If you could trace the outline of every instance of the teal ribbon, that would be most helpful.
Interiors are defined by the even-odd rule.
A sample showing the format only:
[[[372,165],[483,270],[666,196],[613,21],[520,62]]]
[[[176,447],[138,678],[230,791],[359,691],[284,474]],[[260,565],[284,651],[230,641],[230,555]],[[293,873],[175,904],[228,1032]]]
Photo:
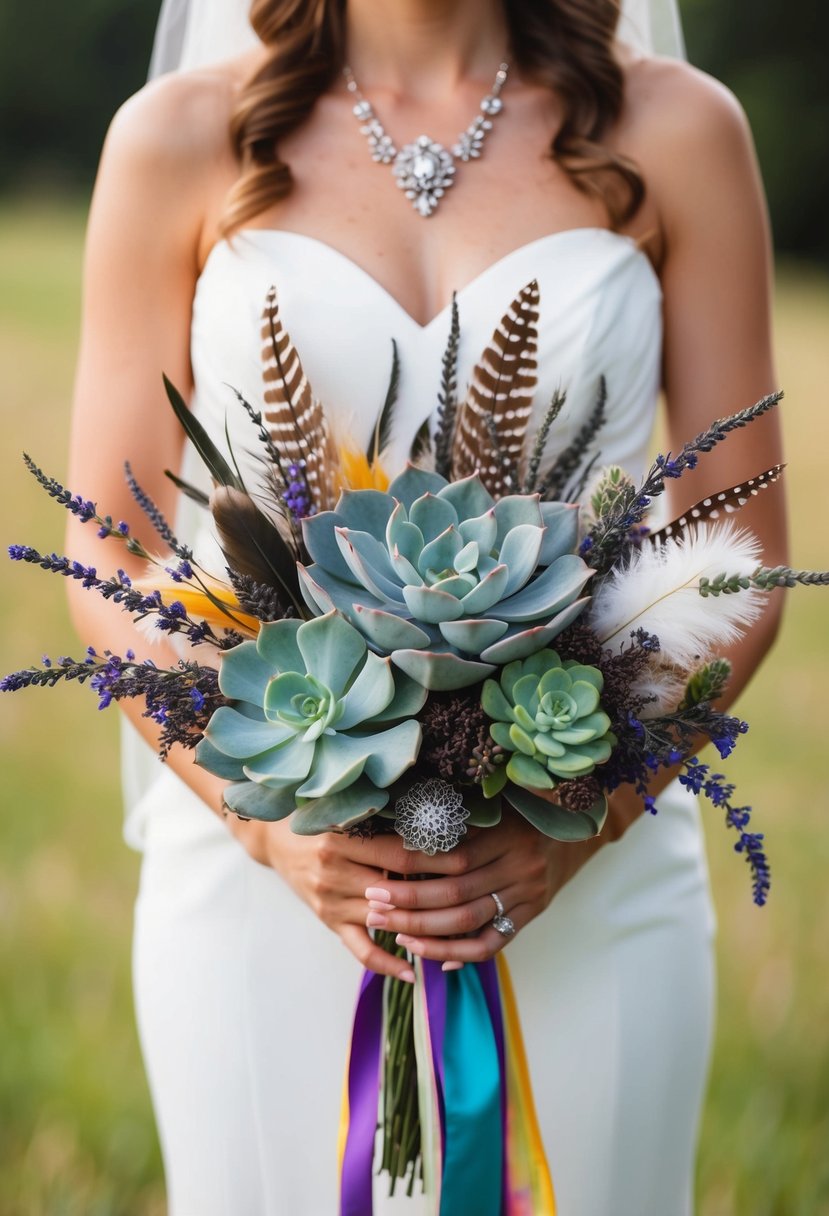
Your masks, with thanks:
[[[444,1049],[445,1146],[440,1208],[440,1216],[454,1216],[466,1212],[481,1216],[502,1216],[503,1138],[499,1055],[489,1011],[476,967],[467,965],[462,970],[446,974],[447,1000]]]

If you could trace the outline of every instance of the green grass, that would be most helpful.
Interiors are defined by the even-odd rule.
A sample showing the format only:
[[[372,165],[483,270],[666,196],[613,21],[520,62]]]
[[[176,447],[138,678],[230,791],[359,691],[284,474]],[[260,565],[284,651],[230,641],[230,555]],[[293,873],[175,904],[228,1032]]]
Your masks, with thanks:
[[[0,1216],[158,1216],[164,1209],[160,1162],[134,1028],[130,994],[129,943],[138,858],[121,843],[115,714],[98,714],[91,698],[69,688],[0,698],[4,794],[0,842]],[[751,906],[747,871],[713,813],[707,816],[712,877],[719,914],[719,1032],[703,1129],[699,1176],[700,1216],[829,1216],[829,913],[825,876],[829,867],[825,726],[829,704],[828,601],[822,592],[803,590],[791,594],[784,635],[740,705],[753,730],[728,767],[767,833],[774,871],[773,900],[763,912]],[[64,520],[15,460],[24,447],[57,476],[62,475],[77,328],[82,212],[80,208],[0,211],[0,420],[4,457],[0,491],[0,541],[60,548]],[[829,428],[826,387],[829,382],[829,280],[802,266],[779,275],[777,331],[792,508],[795,564],[819,566],[829,563],[829,535],[823,521]],[[36,569],[2,566],[1,672],[23,665],[41,654],[77,651],[58,588]]]

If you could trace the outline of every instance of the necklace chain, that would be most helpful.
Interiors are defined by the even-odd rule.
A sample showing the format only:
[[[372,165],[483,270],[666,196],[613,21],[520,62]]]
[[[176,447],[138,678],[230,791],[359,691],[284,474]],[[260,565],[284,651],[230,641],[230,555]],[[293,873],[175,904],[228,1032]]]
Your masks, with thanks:
[[[478,114],[467,128],[459,136],[451,151],[424,134],[399,150],[377,117],[372,105],[363,95],[349,65],[343,68],[347,88],[354,98],[353,112],[360,124],[360,131],[367,138],[372,159],[379,164],[390,165],[397,183],[418,213],[425,218],[432,214],[448,188],[453,184],[457,161],[468,162],[481,156],[485,139],[493,124],[492,120],[502,111],[501,90],[506,81],[509,69],[507,63],[500,63],[490,92],[481,101]]]

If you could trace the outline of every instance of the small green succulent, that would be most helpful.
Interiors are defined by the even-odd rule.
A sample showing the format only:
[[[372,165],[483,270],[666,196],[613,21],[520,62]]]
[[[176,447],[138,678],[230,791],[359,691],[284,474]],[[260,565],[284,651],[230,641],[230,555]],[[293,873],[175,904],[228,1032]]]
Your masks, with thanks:
[[[578,536],[578,508],[567,503],[541,502],[538,495],[509,495],[496,502],[476,474],[451,484],[436,473],[410,467],[392,482],[387,492],[364,490],[343,492],[336,509],[303,519],[303,536],[313,564],[298,571],[304,597],[314,614],[337,607],[379,653],[390,655],[395,665],[429,689],[458,689],[478,682],[504,663],[520,659],[548,643],[583,610],[589,599],[581,594],[593,572],[574,551]]]
[[[223,655],[218,686],[235,705],[220,707],[213,715],[195,754],[199,765],[231,781],[224,794],[228,807],[249,818],[275,820],[294,814],[292,829],[305,835],[351,825],[383,808],[389,800],[388,789],[416,759],[422,738],[419,724],[414,718],[426,699],[425,689],[391,666],[391,661],[370,652],[362,635],[335,611],[310,621],[282,620],[262,625],[256,642],[244,642]]]
[[[512,753],[506,768],[506,778],[526,790],[550,790],[560,781],[588,775],[596,766],[608,760],[616,743],[609,718],[599,704],[604,678],[598,669],[569,660],[562,661],[554,650],[544,649],[524,660],[507,664],[502,670],[499,683],[490,678],[484,683],[481,700],[484,710],[492,720],[490,732],[496,743]]]

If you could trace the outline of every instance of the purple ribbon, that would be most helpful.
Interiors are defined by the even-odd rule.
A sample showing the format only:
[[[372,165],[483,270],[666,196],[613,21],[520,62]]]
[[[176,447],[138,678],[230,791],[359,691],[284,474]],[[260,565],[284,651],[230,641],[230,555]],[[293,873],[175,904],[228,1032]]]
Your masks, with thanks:
[[[383,976],[364,970],[355,1012],[348,1077],[349,1123],[341,1176],[340,1216],[373,1216],[372,1173],[379,1093],[382,1043],[383,999]]]

